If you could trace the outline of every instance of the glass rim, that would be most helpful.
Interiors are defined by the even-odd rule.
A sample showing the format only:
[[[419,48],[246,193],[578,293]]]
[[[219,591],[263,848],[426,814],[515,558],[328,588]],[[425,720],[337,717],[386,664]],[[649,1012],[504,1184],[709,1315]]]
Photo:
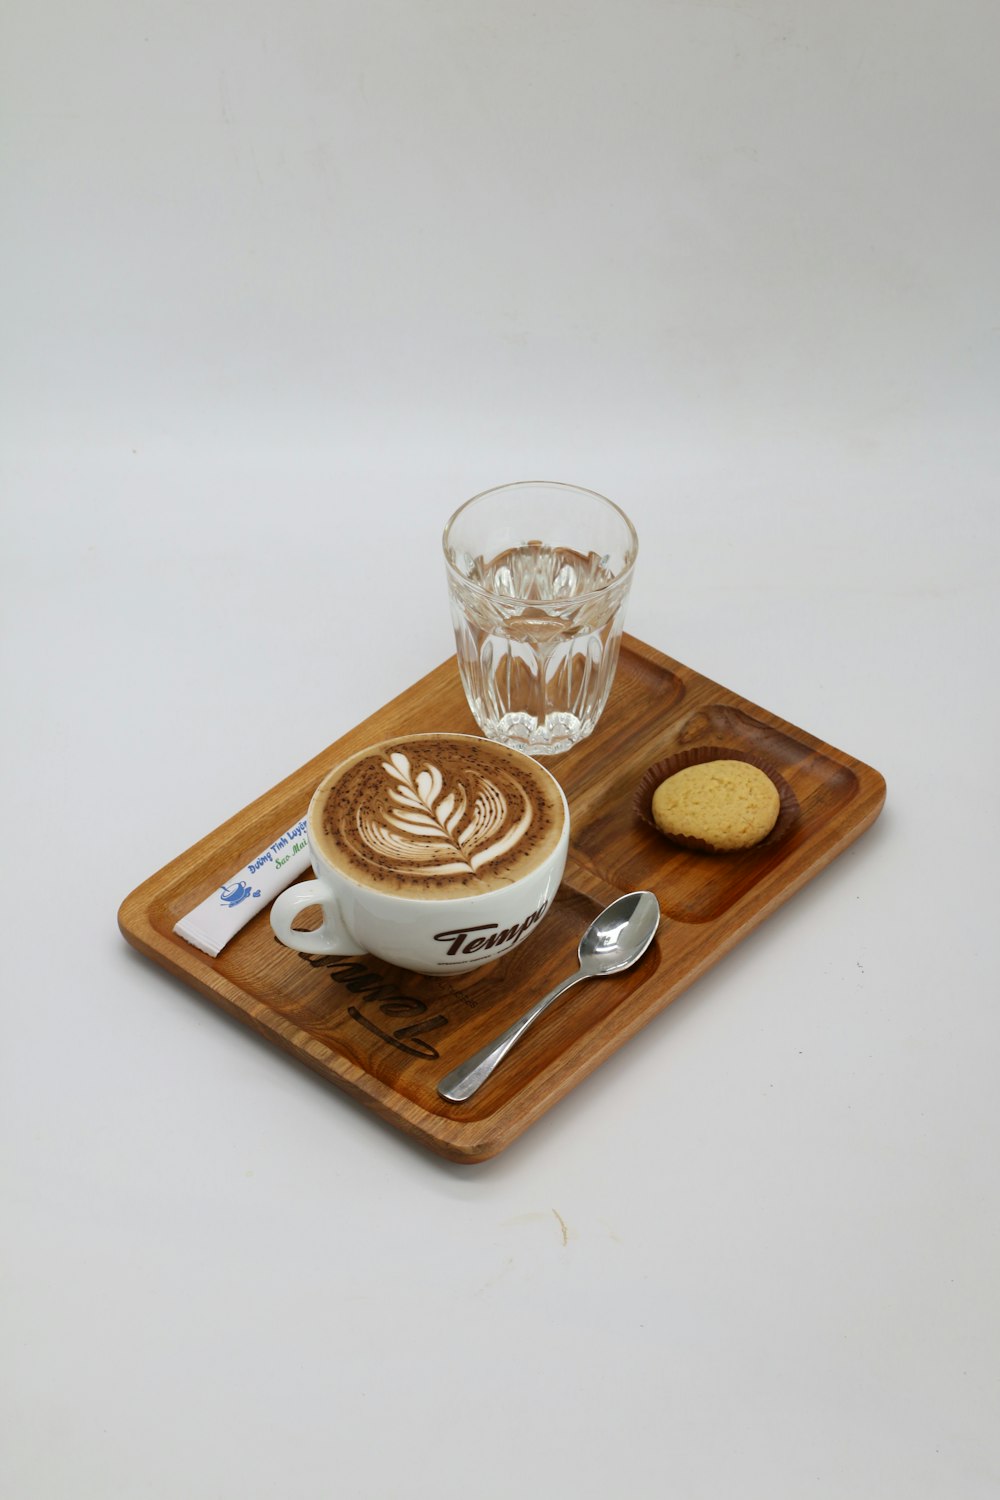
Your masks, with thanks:
[[[442,535],[442,548],[447,571],[467,589],[486,598],[517,603],[542,605],[563,602],[555,598],[530,599],[525,596],[513,594],[499,594],[465,577],[454,564],[449,554],[448,535],[461,515],[474,504],[490,496],[497,495],[509,490],[535,488],[569,491],[596,499],[616,513],[625,524],[631,540],[631,557],[626,567],[606,585],[571,596],[575,602],[603,597],[612,589],[630,579],[638,557],[639,541],[634,524],[622,508],[606,496],[594,490],[562,481],[544,480],[521,480],[487,488],[464,501],[453,513],[445,525]]]

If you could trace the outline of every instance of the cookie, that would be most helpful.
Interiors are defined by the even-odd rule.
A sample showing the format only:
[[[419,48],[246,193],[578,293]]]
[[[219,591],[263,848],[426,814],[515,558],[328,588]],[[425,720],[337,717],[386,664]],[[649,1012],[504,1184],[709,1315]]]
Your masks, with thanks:
[[[668,837],[699,840],[720,851],[745,849],[757,844],[771,832],[778,818],[781,803],[777,788],[764,772],[743,761],[720,759],[690,766],[671,775],[657,787],[652,799],[652,816],[657,827]]]

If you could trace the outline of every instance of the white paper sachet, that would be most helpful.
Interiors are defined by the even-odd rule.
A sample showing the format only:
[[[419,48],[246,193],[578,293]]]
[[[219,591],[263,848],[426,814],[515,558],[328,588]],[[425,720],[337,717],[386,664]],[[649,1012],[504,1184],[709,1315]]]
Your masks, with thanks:
[[[264,910],[283,889],[310,867],[310,851],[306,831],[307,819],[303,816],[296,824],[175,924],[173,931],[209,956],[216,957],[230,940],[260,911]]]

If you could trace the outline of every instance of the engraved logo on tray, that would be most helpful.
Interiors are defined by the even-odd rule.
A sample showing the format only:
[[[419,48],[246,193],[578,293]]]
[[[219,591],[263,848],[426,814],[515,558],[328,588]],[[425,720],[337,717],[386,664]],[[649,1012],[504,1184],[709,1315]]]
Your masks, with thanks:
[[[426,1059],[437,1059],[440,1054],[434,1046],[423,1039],[425,1034],[448,1024],[449,1017],[442,1014],[427,1016],[428,1004],[415,997],[407,995],[361,960],[334,956],[298,954],[310,967],[326,969],[331,980],[361,998],[361,1003],[372,1006],[385,1020],[418,1015],[421,1019],[391,1030],[377,1022],[370,1013],[363,1013],[357,1004],[346,1006],[346,1014],[381,1039],[409,1055]]]

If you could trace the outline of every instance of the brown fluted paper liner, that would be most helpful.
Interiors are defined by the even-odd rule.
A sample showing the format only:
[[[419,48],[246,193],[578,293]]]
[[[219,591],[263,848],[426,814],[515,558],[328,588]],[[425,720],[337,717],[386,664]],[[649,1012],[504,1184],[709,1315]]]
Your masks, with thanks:
[[[637,816],[661,836],[681,848],[716,855],[751,852],[771,847],[780,842],[791,832],[800,815],[798,801],[787,781],[766,760],[735,748],[712,746],[703,746],[684,751],[656,762],[645,771],[636,788],[633,805]],[[757,843],[744,850],[719,850],[704,840],[680,835],[667,834],[657,827],[652,814],[652,800],[657,787],[672,775],[688,767],[718,760],[737,760],[751,765],[765,773],[777,788],[780,803],[778,817],[770,833]]]

